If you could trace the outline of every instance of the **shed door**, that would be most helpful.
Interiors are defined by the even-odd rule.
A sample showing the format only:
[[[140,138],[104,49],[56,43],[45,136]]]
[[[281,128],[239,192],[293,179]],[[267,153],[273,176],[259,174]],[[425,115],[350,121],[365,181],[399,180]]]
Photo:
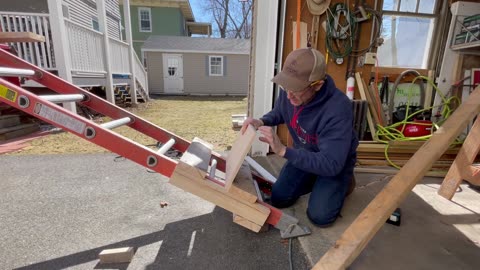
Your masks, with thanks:
[[[164,87],[164,92],[174,94],[183,93],[184,88],[183,73],[183,59],[182,55],[178,54],[163,54],[163,65]]]

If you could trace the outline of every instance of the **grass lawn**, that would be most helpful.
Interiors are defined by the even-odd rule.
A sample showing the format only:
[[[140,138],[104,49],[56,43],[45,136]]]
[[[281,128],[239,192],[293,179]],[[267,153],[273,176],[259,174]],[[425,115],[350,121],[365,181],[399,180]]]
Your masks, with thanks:
[[[237,135],[236,131],[232,130],[231,115],[234,114],[246,113],[247,109],[247,97],[203,97],[181,96],[163,96],[152,100],[145,104],[140,104],[139,108],[129,108],[131,112],[187,140],[191,141],[194,137],[198,137],[214,145],[214,151],[225,151],[231,146]],[[88,153],[109,152],[109,151],[67,132],[63,132],[46,136],[31,141],[29,146],[17,152],[10,154],[21,155],[66,153]],[[114,131],[139,143],[146,145],[152,145],[157,144],[155,140],[125,126],[115,129]]]

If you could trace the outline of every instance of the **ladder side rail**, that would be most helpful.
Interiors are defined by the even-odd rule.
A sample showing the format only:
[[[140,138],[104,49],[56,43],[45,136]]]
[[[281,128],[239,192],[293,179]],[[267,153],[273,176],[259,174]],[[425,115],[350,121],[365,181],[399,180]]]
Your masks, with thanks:
[[[119,107],[113,104],[108,102],[101,98],[66,81],[14,55],[0,49],[0,66],[7,66],[34,70],[38,74],[42,74],[42,76],[38,76],[31,79],[58,93],[65,94],[83,94],[87,97],[87,100],[79,103],[113,119],[117,119],[126,117],[130,117],[133,121],[128,126],[160,142],[165,143],[173,137],[176,143],[172,147],[181,152],[185,152],[190,144],[189,141],[174,134]],[[225,172],[225,158],[218,153],[212,152],[212,154],[217,160],[217,169]]]
[[[0,79],[0,85],[5,86],[8,90],[0,89],[0,101],[25,112],[35,117],[65,130],[86,140],[118,154],[139,164],[145,167],[153,170],[167,177],[171,176],[178,162],[163,155],[159,154],[143,145],[133,141],[80,116],[69,111],[32,93],[1,78]]]

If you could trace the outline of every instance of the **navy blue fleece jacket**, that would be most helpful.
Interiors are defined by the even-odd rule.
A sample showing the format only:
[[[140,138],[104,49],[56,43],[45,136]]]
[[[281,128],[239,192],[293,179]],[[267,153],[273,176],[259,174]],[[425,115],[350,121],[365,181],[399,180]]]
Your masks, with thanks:
[[[286,123],[293,140],[294,148],[287,148],[284,157],[298,168],[317,175],[328,176],[337,176],[347,166],[352,166],[356,158],[356,149],[358,145],[357,137],[353,128],[353,116],[352,103],[343,92],[337,89],[331,77],[327,76],[324,84],[311,101],[305,105],[293,106],[288,99],[285,91],[281,91],[273,109],[261,118],[265,126],[275,126],[282,123]]]

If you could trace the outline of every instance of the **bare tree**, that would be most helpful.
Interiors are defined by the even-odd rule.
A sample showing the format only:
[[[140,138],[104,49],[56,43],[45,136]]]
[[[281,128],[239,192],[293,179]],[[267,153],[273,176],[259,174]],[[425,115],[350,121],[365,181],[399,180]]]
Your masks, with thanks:
[[[251,32],[252,10],[253,0],[209,0],[204,2],[204,6],[203,7],[205,11],[211,14],[215,30],[221,38],[251,38]]]

